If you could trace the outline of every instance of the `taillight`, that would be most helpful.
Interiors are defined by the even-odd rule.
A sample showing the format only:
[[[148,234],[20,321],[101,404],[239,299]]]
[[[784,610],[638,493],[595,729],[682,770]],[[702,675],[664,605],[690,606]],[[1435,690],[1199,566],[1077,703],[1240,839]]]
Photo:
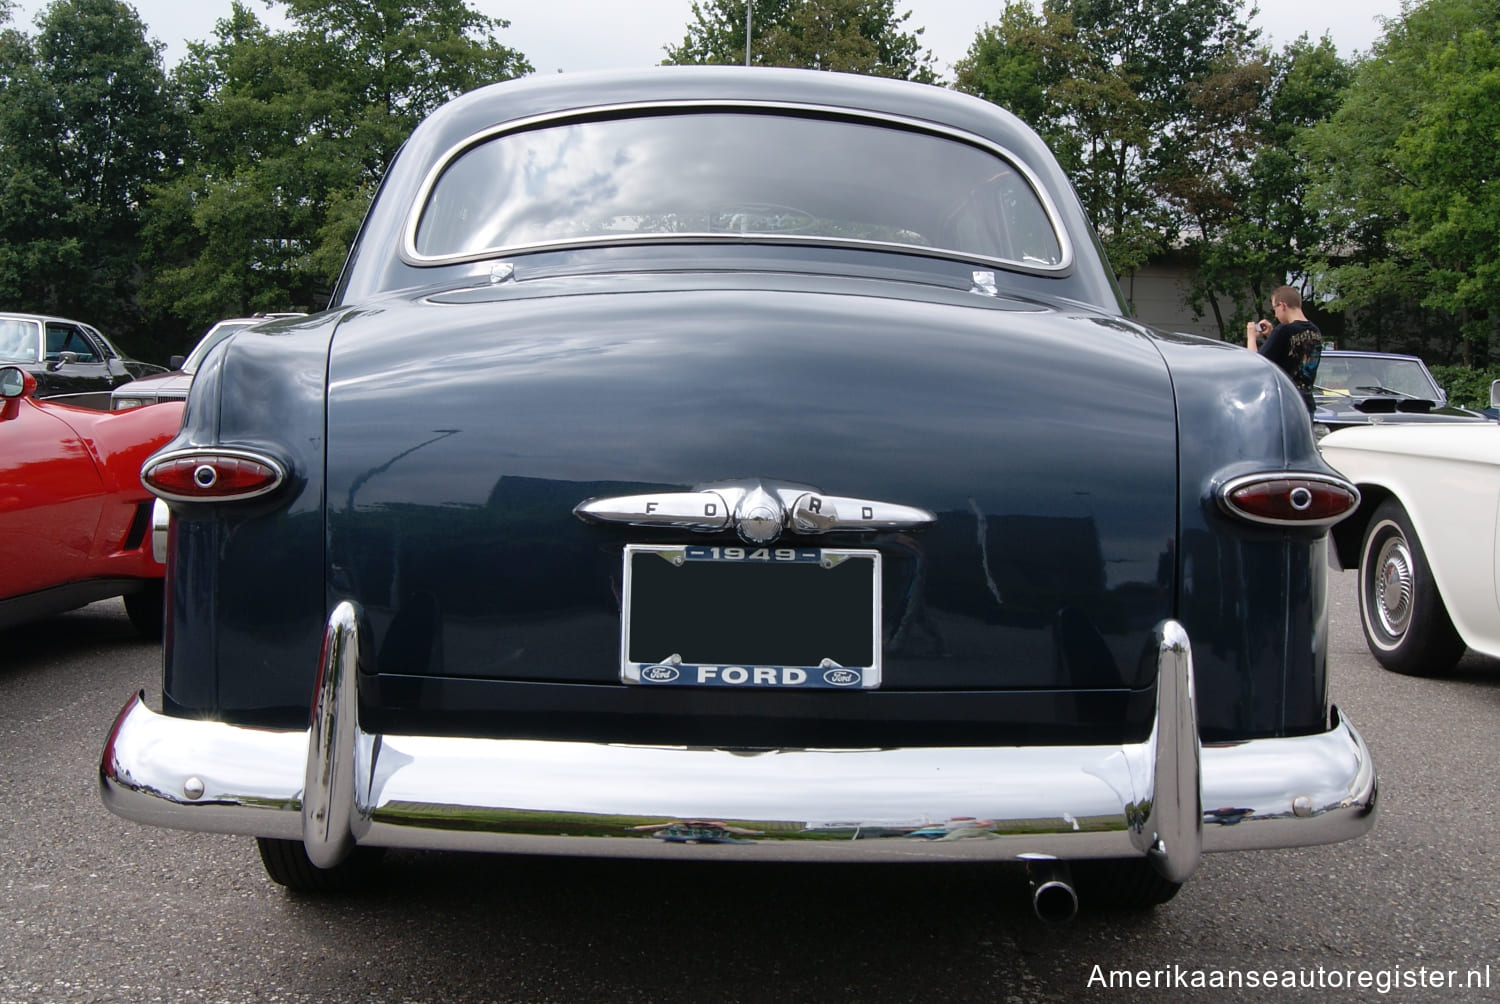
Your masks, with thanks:
[[[237,501],[255,498],[273,491],[286,479],[286,469],[274,458],[244,450],[202,448],[174,451],[149,458],[141,471],[142,483],[156,496],[169,501]]]
[[[1360,495],[1354,485],[1340,478],[1312,473],[1279,472],[1252,475],[1236,478],[1222,485],[1217,492],[1218,502],[1226,512],[1254,522],[1275,525],[1311,527],[1332,525],[1348,515],[1359,505]]]

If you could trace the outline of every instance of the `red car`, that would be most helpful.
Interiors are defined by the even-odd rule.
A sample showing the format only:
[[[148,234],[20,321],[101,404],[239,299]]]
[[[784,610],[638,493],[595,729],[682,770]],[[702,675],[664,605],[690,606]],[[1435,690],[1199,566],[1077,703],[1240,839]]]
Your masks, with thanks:
[[[147,637],[161,636],[163,564],[152,555],[152,498],[140,483],[142,461],[178,431],[183,405],[176,402],[115,413],[35,400],[36,378],[17,366],[0,367],[0,629],[114,596],[122,596],[132,624]]]

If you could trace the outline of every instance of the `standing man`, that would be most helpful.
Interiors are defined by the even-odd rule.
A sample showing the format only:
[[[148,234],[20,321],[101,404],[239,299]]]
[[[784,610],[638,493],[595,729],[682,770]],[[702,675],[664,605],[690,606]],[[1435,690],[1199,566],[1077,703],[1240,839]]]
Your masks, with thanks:
[[[1271,305],[1277,324],[1263,319],[1247,324],[1247,348],[1255,350],[1285,371],[1299,391],[1311,417],[1315,409],[1314,386],[1322,349],[1321,331],[1303,314],[1301,293],[1293,286],[1281,286],[1271,293]]]

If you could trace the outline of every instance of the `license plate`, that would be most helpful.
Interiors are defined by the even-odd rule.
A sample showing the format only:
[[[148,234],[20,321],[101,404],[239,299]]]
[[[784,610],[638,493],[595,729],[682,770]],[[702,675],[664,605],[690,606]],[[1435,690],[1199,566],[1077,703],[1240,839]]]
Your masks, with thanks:
[[[828,548],[630,544],[625,548],[622,608],[622,682],[635,685],[770,689],[864,690],[880,686],[880,553],[872,550]]]

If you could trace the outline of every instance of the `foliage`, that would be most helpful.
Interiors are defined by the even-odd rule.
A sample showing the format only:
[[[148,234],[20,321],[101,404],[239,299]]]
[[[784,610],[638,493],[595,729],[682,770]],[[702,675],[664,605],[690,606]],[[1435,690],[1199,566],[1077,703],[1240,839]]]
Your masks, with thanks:
[[[735,65],[747,63],[746,48],[747,6],[750,14],[749,28],[752,35],[770,25],[780,23],[799,0],[692,0],[691,19],[681,44],[664,47],[663,65],[697,65],[704,64]]]
[[[1344,345],[1416,353],[1436,363],[1493,359],[1500,309],[1500,193],[1494,189],[1500,121],[1500,0],[1408,0],[1368,56],[1344,62],[1328,39],[1299,39],[1277,53],[1260,47],[1243,14],[1248,0],[1007,0],[956,68],[958,88],[1008,107],[1040,132],[1073,178],[1116,268],[1124,274],[1163,254],[1195,264],[1191,302],[1236,341],[1243,319],[1261,313],[1270,287],[1297,276],[1316,319]],[[440,102],[475,85],[530,72],[526,58],[497,39],[506,22],[477,12],[474,0],[263,0],[286,11],[289,29],[270,31],[242,2],[169,74],[131,6],[122,0],[50,0],[32,37],[13,25],[14,0],[0,0],[0,301],[13,308],[67,314],[96,323],[147,358],[186,348],[194,332],[226,314],[321,306],[387,162],[416,122]],[[695,0],[682,42],[664,47],[668,63],[743,63],[747,3],[753,3],[753,61],[934,81],[934,59],[894,0]],[[1472,399],[1487,403],[1486,371],[1464,371],[1477,386]]]
[[[117,334],[139,322],[134,303],[142,198],[180,148],[182,122],[156,47],[146,41],[143,26],[130,5],[114,0],[55,0],[43,12],[35,41],[12,27],[0,32],[0,296],[11,308],[79,317]],[[121,339],[129,350],[137,350],[129,337]]]
[[[322,308],[388,159],[419,121],[443,101],[481,84],[530,72],[526,59],[494,38],[506,22],[476,13],[464,0],[286,0],[291,31],[272,33],[239,1],[208,43],[194,44],[177,72],[192,119],[190,150],[169,180],[153,189],[146,245],[154,269],[143,298],[201,328],[220,316],[256,311]]]
[[[1403,8],[1403,16],[1388,23],[1370,58],[1358,66],[1346,100],[1329,121],[1310,131],[1304,147],[1317,164],[1316,202],[1340,224],[1342,242],[1328,249],[1327,264],[1338,294],[1337,305],[1354,313],[1359,338],[1444,358],[1477,359],[1486,355],[1500,316],[1500,195],[1490,183],[1500,163],[1495,138],[1500,131],[1500,17],[1495,0],[1430,0]],[[1389,345],[1389,339],[1403,331],[1407,345]]]
[[[1500,379],[1500,364],[1481,369],[1458,365],[1429,367],[1439,385],[1447,392],[1450,404],[1475,410],[1482,410],[1489,407],[1491,383]]]
[[[911,13],[896,14],[895,0],[754,0],[750,13],[751,65],[796,67],[892,77],[934,84],[937,78],[932,54],[920,47],[921,27],[907,32],[904,27]],[[746,59],[746,26],[747,0],[693,0],[692,17],[682,43],[666,48],[665,64],[743,64]]]
[[[997,23],[983,28],[957,68],[957,88],[1011,108],[1043,134],[1072,178],[1118,273],[1132,272],[1153,256],[1176,247],[1191,213],[1225,202],[1223,193],[1196,189],[1204,165],[1214,166],[1215,143],[1243,132],[1244,88],[1255,88],[1260,75],[1251,46],[1256,36],[1240,15],[1240,0],[1042,0],[1040,15],[1024,0],[1010,0]]]
[[[1050,7],[1044,19],[1024,0],[1009,0],[997,23],[982,26],[965,56],[956,66],[956,89],[982,97],[1016,114],[1042,135],[1053,149],[1061,149],[1069,139],[1068,110],[1061,98],[1062,84],[1088,64],[1089,54],[1077,38],[1069,12]]]
[[[1263,53],[1251,63],[1226,68],[1208,81],[1201,102],[1208,128],[1198,134],[1209,140],[1189,152],[1180,189],[1192,236],[1187,240],[1199,259],[1189,303],[1214,312],[1222,335],[1237,334],[1241,322],[1263,314],[1271,291],[1295,275],[1308,302],[1318,304],[1326,297],[1317,263],[1333,237],[1327,218],[1307,204],[1308,171],[1305,162],[1291,150],[1296,136],[1336,111],[1351,73],[1327,36],[1314,45],[1305,35],[1275,54]]]

